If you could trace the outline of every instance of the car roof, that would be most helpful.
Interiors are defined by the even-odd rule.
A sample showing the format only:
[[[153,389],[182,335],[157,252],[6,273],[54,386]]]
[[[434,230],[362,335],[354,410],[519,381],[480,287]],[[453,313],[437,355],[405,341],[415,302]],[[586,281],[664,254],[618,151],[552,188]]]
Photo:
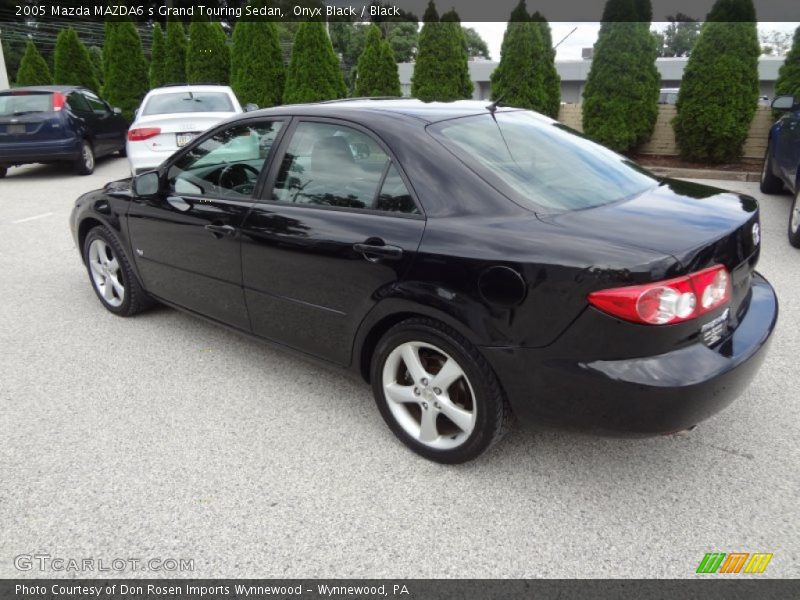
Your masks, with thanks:
[[[356,112],[360,115],[371,115],[377,117],[388,114],[398,115],[430,123],[455,118],[489,113],[490,100],[478,101],[466,100],[450,102],[423,102],[417,99],[379,98],[355,98],[307,104],[283,105],[246,113],[241,118],[247,118],[260,115],[281,114],[287,113],[298,116],[343,117],[352,117]],[[511,112],[519,109],[503,107],[496,107],[497,112]]]
[[[172,93],[184,91],[203,92],[232,92],[231,86],[211,84],[171,84],[150,90],[147,95],[157,95],[165,93]]]
[[[73,85],[43,85],[41,86],[35,86],[17,87],[1,91],[4,92],[31,91],[41,92],[57,92],[66,93],[74,90],[85,89],[81,86]]]

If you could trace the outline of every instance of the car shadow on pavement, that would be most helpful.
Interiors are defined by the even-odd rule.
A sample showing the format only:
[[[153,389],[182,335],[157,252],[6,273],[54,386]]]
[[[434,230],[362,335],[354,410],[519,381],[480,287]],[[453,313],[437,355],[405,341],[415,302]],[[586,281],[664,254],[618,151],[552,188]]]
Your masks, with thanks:
[[[33,164],[9,167],[9,169],[5,179],[12,180],[25,180],[27,179],[40,181],[49,179],[56,180],[71,176],[78,178],[83,177],[75,174],[73,165],[68,162],[58,162],[60,163],[42,164]],[[117,156],[107,156],[102,158],[97,159],[95,170],[92,175],[102,175],[103,170],[117,161],[123,161],[127,159]]]

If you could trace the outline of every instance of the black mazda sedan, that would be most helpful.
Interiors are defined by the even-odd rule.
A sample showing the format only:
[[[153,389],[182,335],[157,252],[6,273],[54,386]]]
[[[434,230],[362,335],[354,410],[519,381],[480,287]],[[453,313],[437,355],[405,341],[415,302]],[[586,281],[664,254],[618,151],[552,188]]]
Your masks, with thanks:
[[[76,202],[70,224],[96,295],[110,312],[128,317],[159,301],[314,358],[355,371],[372,385],[377,404],[390,429],[411,449],[432,460],[452,464],[476,457],[502,435],[511,413],[523,421],[568,425],[613,433],[658,434],[687,429],[727,405],[744,390],[762,361],[777,319],[778,305],[772,286],[755,270],[760,248],[759,209],[753,198],[699,185],[656,178],[620,156],[535,113],[472,102],[427,104],[411,100],[354,100],[266,109],[236,117],[203,134],[155,170],[83,195]]]

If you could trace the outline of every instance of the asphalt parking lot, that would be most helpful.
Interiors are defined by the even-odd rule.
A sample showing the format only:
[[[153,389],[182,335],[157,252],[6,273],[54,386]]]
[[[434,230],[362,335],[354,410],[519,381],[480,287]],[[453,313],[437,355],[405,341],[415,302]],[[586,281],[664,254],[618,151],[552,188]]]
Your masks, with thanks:
[[[516,429],[487,455],[467,465],[448,467],[430,463],[406,450],[384,425],[366,385],[164,307],[128,320],[106,313],[92,291],[68,228],[67,218],[76,195],[128,174],[125,159],[106,159],[90,177],[73,176],[67,167],[37,166],[14,169],[0,183],[0,543],[0,577],[80,576],[73,572],[17,571],[14,556],[41,553],[64,558],[193,559],[195,570],[168,576],[237,577],[691,577],[706,552],[770,552],[775,555],[763,577],[799,577],[800,403],[800,253],[785,240],[791,196],[762,197],[754,183],[714,182],[718,186],[748,192],[761,200],[763,243],[760,271],[775,285],[782,311],[769,356],[751,387],[732,406],[686,435],[634,440],[607,439],[549,430]],[[164,575],[126,571],[123,576]]]

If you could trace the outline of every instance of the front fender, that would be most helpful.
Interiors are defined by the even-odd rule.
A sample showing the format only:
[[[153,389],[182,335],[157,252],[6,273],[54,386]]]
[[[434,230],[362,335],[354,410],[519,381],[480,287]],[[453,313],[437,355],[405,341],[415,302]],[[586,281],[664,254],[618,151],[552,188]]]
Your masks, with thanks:
[[[115,236],[119,242],[127,259],[140,283],[141,278],[138,272],[129,241],[127,223],[127,215],[131,197],[130,192],[124,189],[119,189],[119,182],[112,182],[103,189],[86,193],[77,199],[70,218],[71,231],[82,261],[84,260],[83,253],[83,241],[90,230],[94,227],[99,225],[103,226]]]

